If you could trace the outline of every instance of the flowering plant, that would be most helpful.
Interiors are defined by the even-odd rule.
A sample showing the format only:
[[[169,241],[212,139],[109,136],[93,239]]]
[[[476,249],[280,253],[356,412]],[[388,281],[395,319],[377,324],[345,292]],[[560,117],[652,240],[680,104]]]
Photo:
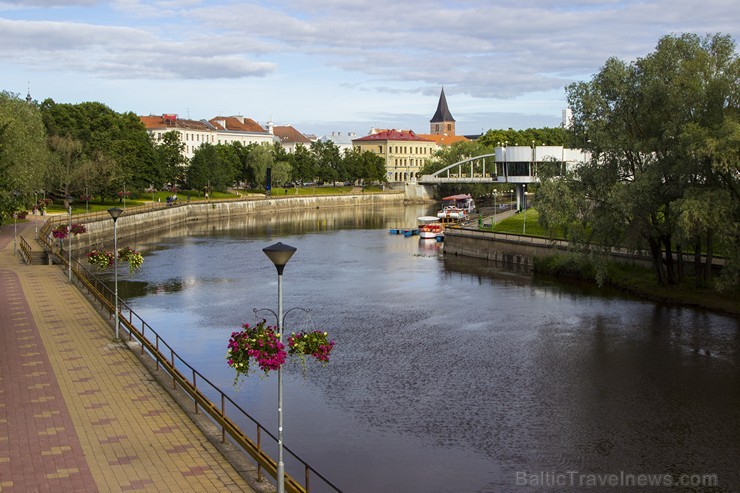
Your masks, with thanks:
[[[131,193],[130,191],[119,191],[117,194],[119,198],[121,198],[125,196],[126,198],[130,197]]]
[[[85,201],[87,202],[92,200],[93,197],[91,195],[87,194],[84,194],[80,196],[80,200]]]
[[[228,365],[236,370],[235,385],[241,377],[249,375],[250,358],[254,360],[262,371],[268,376],[270,370],[277,370],[284,364],[287,354],[284,350],[285,346],[280,342],[277,327],[267,326],[264,319],[258,324],[252,327],[248,324],[241,325],[244,330],[232,333],[228,344],[226,357]]]
[[[140,253],[129,247],[126,247],[118,250],[118,257],[120,261],[128,262],[129,266],[129,272],[132,273],[137,269],[143,264],[143,257]]]
[[[312,356],[324,364],[328,363],[330,354],[335,344],[334,340],[328,340],[328,332],[316,331],[308,332],[302,331],[297,334],[293,333],[288,338],[289,353],[298,355],[302,358],[307,355]]]
[[[96,266],[98,269],[103,270],[113,265],[115,260],[112,252],[110,252],[103,250],[97,250],[95,249],[90,252],[87,255],[88,262]]]
[[[86,228],[84,224],[72,224],[71,227],[70,232],[75,235],[86,233]]]
[[[55,239],[60,239],[65,240],[68,236],[68,226],[63,224],[58,226],[52,230],[52,234]]]

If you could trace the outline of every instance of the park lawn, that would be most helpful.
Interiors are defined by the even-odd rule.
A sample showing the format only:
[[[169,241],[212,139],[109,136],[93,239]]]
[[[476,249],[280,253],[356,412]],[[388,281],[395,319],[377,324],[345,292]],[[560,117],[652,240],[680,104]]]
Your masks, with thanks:
[[[539,214],[535,208],[529,208],[526,212],[522,212],[496,223],[494,227],[493,231],[497,233],[516,234],[537,237],[548,238],[551,236],[538,224]]]

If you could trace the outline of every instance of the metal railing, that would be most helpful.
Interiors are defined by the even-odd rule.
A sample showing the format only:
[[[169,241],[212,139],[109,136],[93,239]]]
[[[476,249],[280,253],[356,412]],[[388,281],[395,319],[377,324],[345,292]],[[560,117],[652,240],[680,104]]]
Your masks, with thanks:
[[[24,236],[19,236],[20,242],[20,247],[21,255],[26,263],[27,264],[32,264],[31,255],[31,247],[23,237]]]
[[[277,476],[277,464],[266,449],[277,449],[277,438],[206,377],[188,363],[150,326],[119,298],[119,321],[128,333],[129,342],[135,338],[141,347],[141,353],[154,359],[157,371],[164,370],[172,380],[173,391],[179,386],[192,400],[196,414],[204,411],[207,417],[221,429],[221,442],[225,443],[228,435],[232,443],[256,462],[258,471],[258,480],[262,480],[262,470],[266,471],[274,480]],[[312,467],[288,447],[283,446],[290,461],[285,470],[301,471],[304,477],[303,485],[286,472],[285,487],[288,493],[310,493],[311,479],[317,479],[322,490],[341,492],[339,488]],[[100,304],[109,313],[109,320],[115,316],[115,293],[77,260],[72,258],[72,272],[74,277]],[[62,246],[55,248],[49,234],[51,221],[46,222],[38,239],[51,255],[55,255],[61,264],[68,266],[68,257]],[[256,442],[239,428],[237,421],[256,427]],[[206,394],[215,396],[220,405],[214,404]],[[272,441],[266,445],[262,443],[265,437]]]

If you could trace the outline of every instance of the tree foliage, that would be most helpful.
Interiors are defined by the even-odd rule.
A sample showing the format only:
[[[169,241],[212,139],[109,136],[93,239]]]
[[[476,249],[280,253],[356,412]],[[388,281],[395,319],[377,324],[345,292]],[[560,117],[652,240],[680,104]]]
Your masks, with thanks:
[[[545,191],[540,198],[541,216],[548,225],[573,229],[585,223],[590,233],[586,239],[602,246],[616,245],[650,250],[657,282],[662,285],[678,282],[683,274],[682,253],[689,249],[706,255],[706,267],[698,273],[699,282],[710,281],[712,255],[720,240],[728,256],[736,256],[740,215],[738,155],[739,100],[738,84],[740,69],[734,42],[730,37],[718,34],[704,37],[685,34],[663,37],[654,52],[629,64],[611,57],[589,82],[573,83],[565,89],[574,118],[573,136],[593,155],[591,161],[580,168],[572,179],[553,178],[541,188]],[[575,213],[570,202],[561,198],[580,194],[589,201]]]
[[[35,198],[35,193],[43,189],[43,180],[49,164],[49,155],[46,143],[46,135],[40,113],[36,105],[28,103],[17,95],[6,92],[0,92],[0,224],[15,210],[24,210],[31,207]]]

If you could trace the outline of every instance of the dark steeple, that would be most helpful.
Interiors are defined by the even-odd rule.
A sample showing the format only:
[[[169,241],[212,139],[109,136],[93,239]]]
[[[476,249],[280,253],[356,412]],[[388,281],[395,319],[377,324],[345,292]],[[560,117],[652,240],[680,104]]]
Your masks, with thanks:
[[[442,88],[436,112],[430,121],[430,134],[437,135],[442,135],[455,136],[455,120],[450,113],[443,88]]]
[[[444,89],[442,88],[438,104],[436,111],[434,115],[430,121],[430,123],[454,122],[455,120],[452,116],[449,110],[445,96]]]

